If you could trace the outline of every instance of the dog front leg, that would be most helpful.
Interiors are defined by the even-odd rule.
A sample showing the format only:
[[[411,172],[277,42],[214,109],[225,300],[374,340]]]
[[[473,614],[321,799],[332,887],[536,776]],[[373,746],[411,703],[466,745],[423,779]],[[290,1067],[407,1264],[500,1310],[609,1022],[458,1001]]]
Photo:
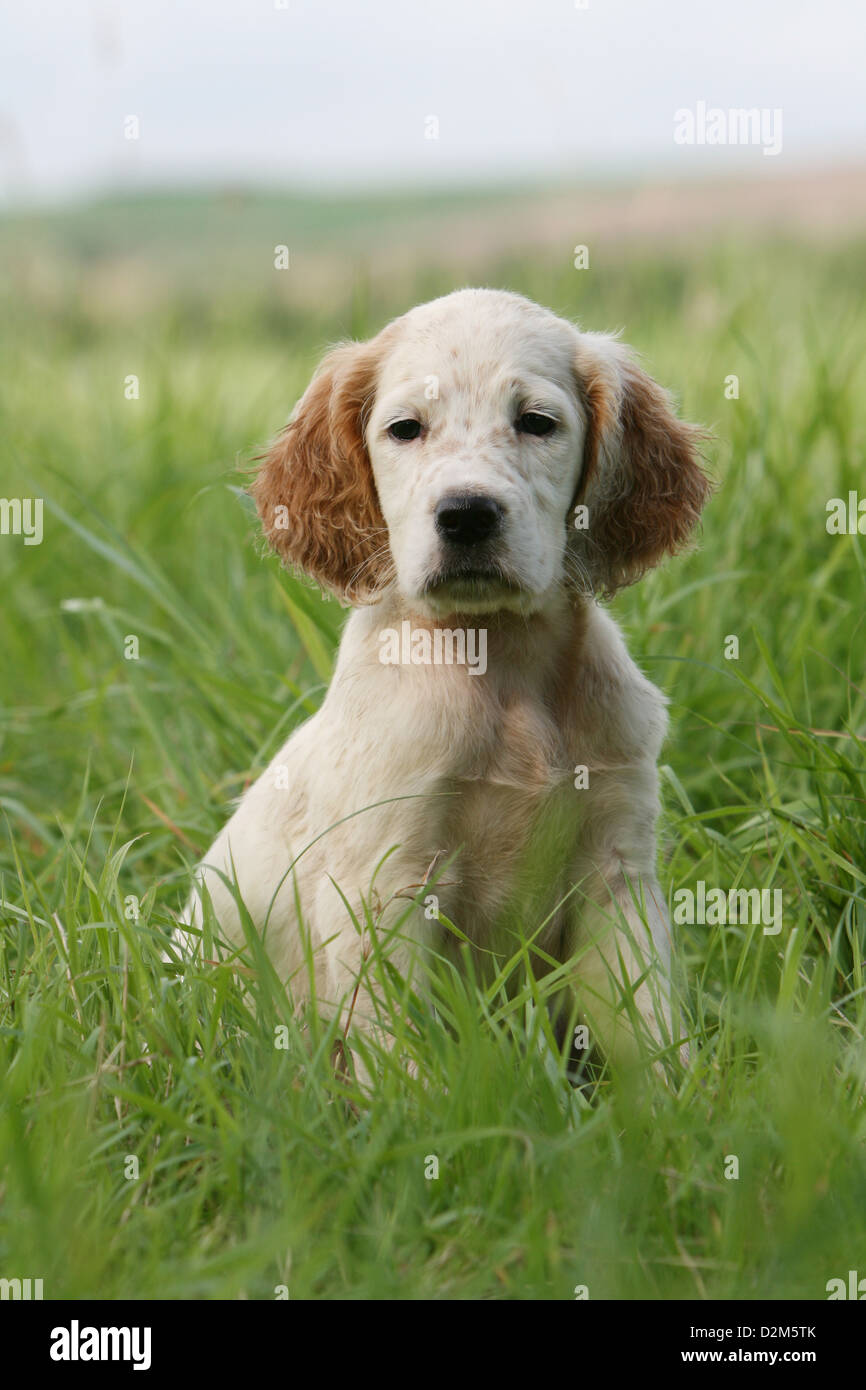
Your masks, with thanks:
[[[654,874],[629,869],[621,863],[610,866],[607,872],[591,871],[581,880],[576,893],[575,921],[571,936],[574,961],[573,984],[582,1016],[589,1026],[590,1039],[614,1065],[632,1065],[641,1059],[644,1047],[669,1048],[672,1034],[670,965],[671,957],[671,931],[664,899]]]

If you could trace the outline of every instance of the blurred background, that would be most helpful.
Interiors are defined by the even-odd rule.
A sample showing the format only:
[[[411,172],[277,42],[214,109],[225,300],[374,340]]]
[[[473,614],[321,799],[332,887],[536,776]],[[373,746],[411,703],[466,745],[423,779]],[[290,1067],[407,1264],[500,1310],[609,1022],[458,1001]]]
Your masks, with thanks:
[[[372,293],[377,314],[445,281],[494,280],[506,260],[528,255],[552,273],[573,269],[573,247],[586,245],[593,276],[610,274],[623,258],[661,250],[675,258],[723,238],[803,237],[820,244],[852,234],[866,219],[866,106],[862,94],[866,31],[854,0],[829,0],[818,9],[802,0],[736,0],[716,8],[669,0],[650,7],[636,0],[438,0],[436,4],[340,0],[154,0],[133,7],[115,0],[38,0],[4,5],[0,95],[0,191],[6,211],[1,246],[8,281],[46,307],[76,300],[86,318],[150,312],[159,301],[198,302],[206,317],[214,304],[254,294],[265,317],[286,325],[294,312],[323,316],[323,327],[352,330],[359,297]],[[774,137],[745,143],[698,128],[686,144],[677,113],[754,111],[773,124]],[[288,247],[289,271],[274,272],[276,246]]]
[[[862,473],[862,287],[866,214],[866,30],[853,0],[696,6],[685,0],[481,0],[410,4],[395,0],[149,0],[37,0],[4,7],[0,94],[0,314],[0,455],[5,495],[41,495],[53,517],[41,547],[0,546],[0,579],[16,589],[15,611],[6,613],[13,737],[45,720],[42,742],[23,741],[9,765],[16,805],[28,800],[26,778],[61,797],[80,778],[81,721],[104,783],[117,785],[131,745],[161,786],[167,748],[141,746],[141,712],[111,685],[134,674],[85,605],[113,599],[162,633],[148,660],[195,627],[203,650],[190,666],[189,719],[196,726],[201,663],[249,674],[265,650],[279,681],[327,677],[328,655],[292,646],[284,595],[255,552],[242,469],[283,422],[328,343],[344,335],[365,336],[414,303],[471,282],[519,290],[596,330],[622,330],[690,416],[716,432],[710,460],[723,486],[702,551],[619,600],[620,612],[645,618],[689,562],[700,586],[732,583],[726,608],[775,625],[786,604],[801,630],[803,559],[828,497],[844,495]],[[280,701],[263,673],[262,727],[239,728],[228,765],[246,767]],[[171,796],[185,800],[193,784],[216,817],[225,794],[193,763],[170,774]],[[671,605],[653,631],[678,661],[710,638],[693,623],[670,636]],[[731,690],[689,668],[695,696],[715,721],[730,711]],[[180,695],[160,731],[187,762]],[[805,647],[801,656],[833,702],[832,676]],[[142,663],[156,708],[172,680]],[[317,608],[327,644],[337,637],[339,615]],[[188,836],[188,849],[209,838],[207,824]]]
[[[866,442],[866,103],[866,28],[855,0],[729,0],[722,5],[636,0],[201,0],[4,0],[0,71],[0,497],[43,500],[43,543],[0,535],[0,1072],[12,1103],[0,1107],[0,1240],[4,1274],[44,1276],[49,1296],[272,1297],[292,1258],[292,1296],[564,1296],[592,1270],[592,1297],[824,1297],[826,1280],[858,1265],[865,1200],[863,1151],[866,922],[866,823],[863,534],[828,534],[827,502],[864,489]],[[386,1089],[379,1116],[333,1138],[344,1110],[292,1086],[234,982],[170,989],[160,952],[196,861],[224,822],[228,805],[323,698],[344,613],[262,554],[244,486],[251,460],[282,424],[329,342],[372,333],[416,302],[472,282],[520,291],[595,330],[621,330],[688,417],[709,426],[708,463],[719,484],[697,545],[616,598],[614,611],[643,670],[671,697],[672,735],[664,749],[660,874],[666,893],[702,882],[782,890],[785,928],[778,938],[694,924],[679,935],[696,1081],[634,1128],[614,1102],[580,1126],[540,1072],[532,1085],[473,1024],[454,1071],[405,1102]],[[435,1133],[458,1135],[447,1183],[396,1172],[385,1151],[426,1154]],[[118,1154],[148,1154],[140,1185],[119,1178]],[[720,1180],[719,1154],[743,1155],[743,1183]],[[148,947],[148,965],[128,975],[124,961]]]
[[[191,0],[130,5],[114,0],[40,0],[5,7],[0,98],[0,314],[0,462],[5,496],[43,496],[49,514],[42,546],[0,545],[0,581],[15,589],[15,609],[7,612],[9,788],[15,807],[67,798],[80,780],[85,746],[99,787],[121,788],[132,748],[151,802],[171,800],[174,825],[191,816],[183,852],[194,852],[261,750],[285,693],[326,678],[341,615],[309,597],[323,647],[295,607],[286,626],[286,590],[257,556],[242,470],[284,421],[326,346],[343,335],[366,336],[412,304],[471,282],[519,290],[596,330],[622,330],[690,416],[716,432],[710,461],[723,486],[699,557],[677,562],[617,603],[665,653],[651,674],[664,685],[672,675],[708,748],[737,704],[730,686],[669,662],[717,659],[731,610],[776,627],[787,605],[803,641],[799,657],[835,704],[834,682],[803,625],[803,559],[828,497],[845,494],[861,473],[863,328],[859,311],[866,216],[866,33],[855,4],[736,0],[714,9],[674,0],[649,7],[635,0],[439,0],[432,6],[389,0]],[[213,781],[195,756],[203,668],[260,686],[261,707],[215,718],[213,763],[236,782]],[[127,631],[149,623],[157,634],[140,666],[124,660],[119,637],[106,638],[106,602],[119,604]],[[726,582],[729,597],[698,623],[664,594],[693,575],[707,605]],[[152,700],[153,744],[144,741],[141,700]],[[691,793],[700,801],[703,776],[691,763]],[[850,634],[843,631],[835,660],[844,664]]]

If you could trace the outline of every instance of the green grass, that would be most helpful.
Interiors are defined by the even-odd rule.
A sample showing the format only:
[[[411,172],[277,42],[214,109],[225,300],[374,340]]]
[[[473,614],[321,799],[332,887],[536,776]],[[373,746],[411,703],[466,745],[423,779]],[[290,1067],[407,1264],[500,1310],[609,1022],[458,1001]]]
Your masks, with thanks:
[[[866,1268],[865,964],[866,960],[866,571],[863,538],[826,534],[825,502],[866,484],[866,325],[856,306],[864,246],[710,245],[674,257],[657,250],[581,274],[541,256],[490,265],[486,282],[520,290],[597,329],[623,326],[655,375],[678,390],[684,414],[714,427],[713,468],[722,485],[706,515],[701,545],[618,598],[614,606],[642,668],[671,695],[674,724],[665,757],[660,872],[666,892],[705,883],[782,889],[784,929],[682,927],[679,940],[691,1058],[688,1070],[602,1076],[593,1092],[575,1091],[545,1038],[539,993],[520,955],[493,988],[440,969],[431,1006],[387,980],[384,1004],[402,1047],[367,1059],[379,1078],[373,1099],[333,1065],[334,1032],[294,1024],[284,990],[252,949],[242,970],[228,963],[178,975],[160,956],[191,865],[224,820],[227,805],[322,697],[343,614],[261,557],[236,470],[281,423],[329,338],[370,332],[411,302],[462,283],[462,275],[419,266],[409,295],[357,270],[352,290],[310,312],[274,304],[273,278],[237,250],[238,276],[202,274],[132,309],[84,291],[85,260],[104,253],[99,210],[71,219],[76,234],[64,248],[56,219],[39,223],[0,293],[8,329],[0,355],[2,494],[45,498],[44,544],[1,537],[0,794],[3,815],[0,962],[0,1276],[44,1278],[46,1297],[271,1298],[280,1284],[295,1298],[572,1298],[579,1284],[594,1298],[823,1298],[828,1279]],[[170,223],[180,265],[193,253],[183,212],[155,206],[142,225]],[[167,236],[142,237],[136,256],[161,258]],[[139,375],[140,400],[123,399],[127,374]],[[739,375],[739,400],[725,400],[724,378]],[[123,659],[127,636],[139,637],[140,660]],[[739,1179],[725,1179],[726,1155],[739,1157]],[[739,637],[739,660],[723,657],[728,636]]]

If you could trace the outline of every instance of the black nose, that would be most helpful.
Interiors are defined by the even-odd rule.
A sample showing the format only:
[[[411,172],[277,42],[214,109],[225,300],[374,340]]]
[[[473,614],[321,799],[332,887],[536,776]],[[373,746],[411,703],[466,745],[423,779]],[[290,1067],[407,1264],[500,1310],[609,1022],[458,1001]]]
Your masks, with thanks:
[[[503,506],[493,498],[483,495],[465,493],[448,495],[440,500],[435,509],[435,522],[437,530],[444,539],[456,545],[469,546],[489,540],[501,529],[504,512]]]

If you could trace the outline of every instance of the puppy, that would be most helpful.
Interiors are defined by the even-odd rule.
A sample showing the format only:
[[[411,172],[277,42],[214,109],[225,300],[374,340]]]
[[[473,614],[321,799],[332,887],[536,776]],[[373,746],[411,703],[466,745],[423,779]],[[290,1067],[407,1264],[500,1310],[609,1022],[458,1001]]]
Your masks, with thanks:
[[[365,343],[345,342],[328,353],[251,485],[266,537],[285,565],[297,567],[353,608],[344,630],[332,682],[319,712],[297,729],[245,796],[203,860],[184,924],[200,929],[205,893],[227,938],[242,942],[240,898],[293,996],[375,1028],[377,1013],[372,933],[405,972],[425,945],[445,954],[467,941],[481,963],[512,952],[527,939],[540,975],[560,964],[555,1008],[561,1018],[583,1018],[599,1051],[616,1062],[634,1056],[643,1024],[656,1042],[669,1038],[670,925],[656,875],[657,759],[666,731],[666,700],[632,662],[615,622],[598,603],[685,544],[711,488],[696,453],[701,431],[676,419],[667,396],[614,338],[585,332],[517,294],[471,288],[416,307]]]

